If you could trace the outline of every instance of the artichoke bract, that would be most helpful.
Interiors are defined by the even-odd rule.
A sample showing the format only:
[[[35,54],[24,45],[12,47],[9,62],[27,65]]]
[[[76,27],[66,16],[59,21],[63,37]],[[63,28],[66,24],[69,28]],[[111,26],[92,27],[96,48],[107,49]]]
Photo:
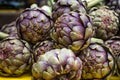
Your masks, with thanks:
[[[66,13],[64,14],[57,19],[54,25],[50,35],[51,35],[51,37],[55,42],[60,44],[67,48],[68,48],[74,51],[74,53],[76,53],[81,52],[79,51],[85,48],[89,45],[91,37],[92,37],[93,33],[93,29],[92,22],[89,16],[85,14],[77,12],[72,11],[68,13]]]
[[[80,12],[85,13],[86,13],[86,9],[81,0],[60,0],[56,1],[57,2],[53,5],[53,9],[52,12],[53,12],[52,16],[54,21],[56,21],[56,19],[62,15],[62,14],[67,13],[71,11],[79,10]]]
[[[14,21],[8,24],[5,24],[5,25],[1,27],[0,31],[5,33],[9,34],[9,36],[13,37],[17,37],[18,39],[18,32],[16,26],[16,22]]]
[[[31,8],[28,8],[23,11],[17,19],[17,23],[16,21],[17,28],[20,34],[19,35],[21,38],[29,42],[30,43],[34,44],[38,42],[38,41],[42,41],[46,39],[49,34],[51,27],[52,29],[53,23],[50,15],[48,12],[41,8],[35,7]]]
[[[28,43],[26,41],[20,40],[16,38],[9,37],[5,39],[0,42],[0,75],[5,76],[19,76],[26,72],[30,69],[31,65],[31,52],[29,51],[30,47]]]
[[[115,67],[115,60],[113,55],[112,54],[112,53],[109,48],[108,48],[102,44],[100,43],[99,43],[94,42],[90,44],[88,48],[84,49],[79,56],[83,63],[83,66],[81,78],[84,80],[92,80],[96,79],[101,80],[111,77],[109,76],[112,75],[114,71]]]
[[[69,49],[63,48],[61,49],[57,49],[51,50],[40,56],[37,62],[33,64],[32,69],[32,74],[34,78],[34,80],[79,80],[81,79],[82,63],[82,62],[79,57],[76,57],[72,51]]]
[[[51,50],[55,48],[54,46],[54,42],[49,40],[44,40],[46,41],[38,42],[35,46],[34,44],[33,51],[34,51],[36,60],[38,59],[40,55],[42,55]]]
[[[103,6],[105,7],[96,8],[92,9],[89,14],[91,17],[93,21],[93,24],[95,31],[94,37],[104,39],[102,40],[106,40],[112,37],[117,34],[117,33],[119,29],[118,25],[119,25],[118,15],[115,11],[111,10],[110,11],[107,7]]]

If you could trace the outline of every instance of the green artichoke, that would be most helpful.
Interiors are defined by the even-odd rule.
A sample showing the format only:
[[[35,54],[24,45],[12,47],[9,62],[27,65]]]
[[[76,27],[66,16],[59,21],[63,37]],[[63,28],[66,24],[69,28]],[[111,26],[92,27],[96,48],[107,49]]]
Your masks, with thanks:
[[[9,36],[13,37],[17,37],[18,39],[18,32],[16,26],[16,22],[14,21],[8,24],[5,24],[5,25],[1,27],[0,31],[5,33],[9,34]]]
[[[19,76],[26,72],[30,69],[31,65],[31,52],[29,51],[30,47],[28,43],[26,41],[20,40],[16,38],[9,37],[1,41],[0,42],[0,75],[5,76]]]
[[[110,10],[106,7],[102,7],[98,8],[94,8],[93,10],[93,7],[89,14],[91,17],[93,21],[93,24],[95,31],[94,37],[104,39],[102,40],[106,40],[112,37],[117,34],[117,33],[119,29],[118,24],[119,24],[118,15],[115,11],[111,10]]]
[[[81,50],[85,48],[89,45],[90,40],[93,34],[93,29],[92,22],[89,16],[85,14],[77,12],[71,11],[71,12],[63,14],[62,16],[57,19],[55,23],[51,32],[51,37],[55,42],[60,44],[61,45],[74,51],[74,53],[79,53],[80,51]]]
[[[38,42],[33,48],[33,50],[35,54],[35,59],[37,60],[38,59],[40,55],[42,55],[51,50],[55,48],[54,46],[54,42],[53,42],[49,40],[44,40],[46,41]]]
[[[57,49],[51,50],[40,56],[37,62],[33,64],[32,69],[32,73],[34,80],[80,80],[81,78],[82,64],[82,60],[81,62],[80,58],[76,57],[73,52],[69,49],[64,48],[62,49]]]
[[[47,36],[48,36],[53,25],[53,23],[51,17],[49,13],[43,9],[41,8],[36,7],[32,8],[28,8],[23,11],[18,18],[16,23],[18,31],[19,31],[19,36],[23,39],[29,42],[30,43],[35,44],[40,41],[46,40]]]
[[[107,78],[108,78],[108,76],[110,77],[114,71],[115,67],[115,60],[113,55],[109,48],[108,48],[102,44],[100,43],[91,43],[88,48],[84,49],[79,56],[83,63],[82,75],[81,76],[82,80],[95,80],[93,79],[98,80],[103,80]]]
[[[52,16],[54,21],[56,21],[56,19],[62,15],[62,14],[67,13],[71,11],[79,10],[80,12],[85,13],[86,13],[86,9],[81,0],[60,0],[56,1],[57,2],[53,5],[53,9],[52,12],[53,12]]]

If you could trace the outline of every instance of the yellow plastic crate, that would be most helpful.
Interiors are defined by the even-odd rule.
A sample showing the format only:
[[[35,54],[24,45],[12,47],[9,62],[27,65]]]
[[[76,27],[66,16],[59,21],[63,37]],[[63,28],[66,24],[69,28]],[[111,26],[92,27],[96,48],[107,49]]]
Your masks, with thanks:
[[[29,74],[25,74],[19,77],[4,77],[0,76],[0,80],[32,80],[32,78],[31,74],[27,73]]]
[[[29,74],[25,74],[19,77],[4,77],[0,76],[0,80],[31,80],[32,78],[31,74],[27,73]],[[114,76],[113,76],[108,80],[120,80],[120,77]]]

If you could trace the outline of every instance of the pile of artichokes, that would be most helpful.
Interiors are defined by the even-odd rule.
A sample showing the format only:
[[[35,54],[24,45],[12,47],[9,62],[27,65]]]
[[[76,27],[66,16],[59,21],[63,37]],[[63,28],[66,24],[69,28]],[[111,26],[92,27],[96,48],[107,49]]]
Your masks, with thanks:
[[[32,73],[32,80],[94,80],[94,79],[98,80],[109,79],[113,76],[117,76],[119,80],[120,78],[120,24],[119,17],[120,15],[118,10],[120,10],[119,8],[120,4],[116,4],[120,0],[111,1],[113,0],[57,0],[53,1],[54,0],[47,2],[52,4],[40,7],[34,4],[29,8],[24,9],[21,13],[16,19],[16,20],[10,23],[3,25],[0,29],[0,76],[20,76],[26,73]]]

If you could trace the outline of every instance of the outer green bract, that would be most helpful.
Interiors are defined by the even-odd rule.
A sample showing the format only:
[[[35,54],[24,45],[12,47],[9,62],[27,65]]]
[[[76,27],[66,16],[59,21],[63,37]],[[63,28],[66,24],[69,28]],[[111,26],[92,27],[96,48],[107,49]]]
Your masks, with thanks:
[[[99,43],[91,43],[88,48],[84,49],[81,53],[79,57],[80,57],[83,62],[83,64],[82,75],[81,75],[83,80],[89,79],[90,80],[95,80],[93,79],[102,80],[108,78],[108,76],[109,76],[114,72],[115,66],[115,61],[114,57],[111,52],[110,49]]]
[[[56,1],[56,2],[53,6],[53,8],[52,13],[53,11],[52,17],[53,15],[53,20],[56,21],[56,19],[62,15],[62,14],[67,13],[71,11],[79,10],[80,12],[85,13],[86,13],[86,11],[85,7],[82,2],[81,0],[60,0]]]
[[[91,33],[93,33],[93,29],[91,20],[89,16],[81,13],[75,12],[71,11],[73,12],[66,13],[62,15],[62,16],[57,19],[53,27],[53,29],[51,33],[51,38],[56,42],[64,46],[65,47],[72,49],[75,53],[81,52],[79,51],[85,48],[89,45],[90,39],[93,34]]]
[[[76,57],[73,52],[69,49],[64,48],[62,49],[57,49],[51,50],[40,56],[38,61],[37,62],[33,64],[32,69],[32,74],[34,78],[34,80],[80,80],[81,78],[82,62],[80,59],[81,58]]]
[[[12,38],[8,37],[10,38],[5,39],[0,42],[0,75],[5,76],[19,76],[24,73],[28,71],[31,65],[31,54],[29,50],[30,46],[24,41],[19,40],[19,39]]]
[[[119,29],[118,24],[119,24],[118,15],[115,11],[111,10],[110,10],[106,7],[102,7],[98,8],[91,10],[90,14],[89,14],[91,17],[92,18],[95,31],[94,37],[96,37],[104,40],[108,39],[117,34],[117,33]]]
[[[34,44],[38,42],[38,41],[42,41],[46,39],[49,34],[51,27],[52,29],[53,23],[49,13],[42,9],[35,7],[37,8],[28,8],[22,12],[20,16],[18,17],[16,25],[17,25],[18,30],[20,34],[19,34],[21,38],[29,42]]]

